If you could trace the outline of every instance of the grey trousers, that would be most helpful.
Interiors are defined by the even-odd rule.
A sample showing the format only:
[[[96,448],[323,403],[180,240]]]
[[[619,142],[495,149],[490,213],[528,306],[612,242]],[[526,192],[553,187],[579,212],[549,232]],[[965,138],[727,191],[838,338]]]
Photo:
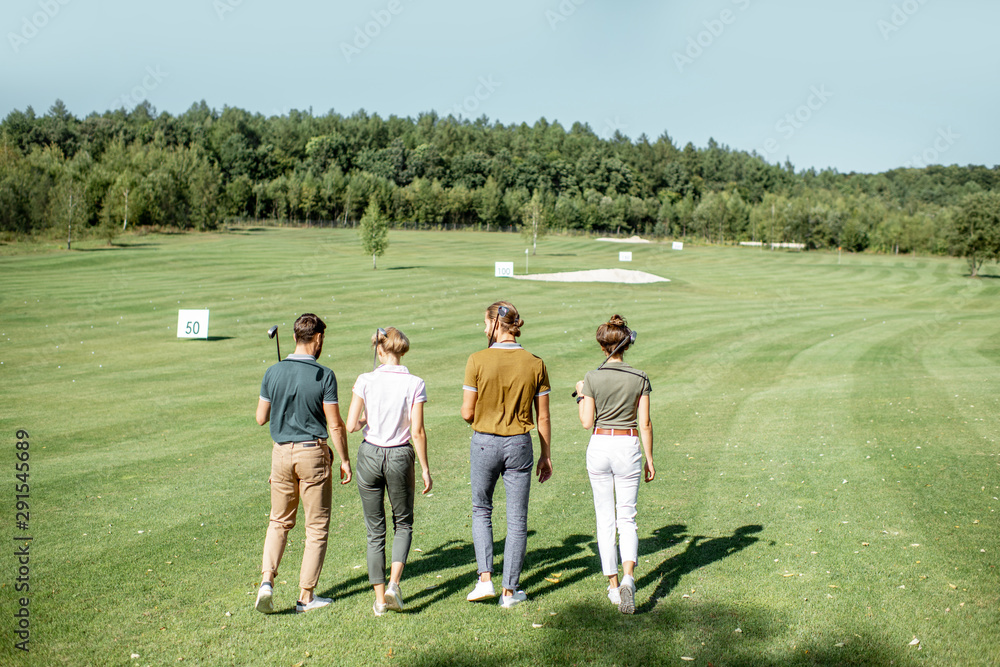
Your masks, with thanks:
[[[512,590],[517,589],[526,551],[527,525],[527,511],[533,463],[533,453],[530,433],[513,436],[503,436],[474,432],[471,439],[470,460],[470,473],[472,500],[472,529],[478,572],[493,572],[493,532],[492,523],[493,495],[497,480],[502,477],[506,494],[507,533],[504,545],[503,576],[502,587]]]
[[[415,453],[411,445],[387,448],[373,445],[363,440],[357,454],[357,484],[361,500],[367,532],[367,560],[369,581],[372,585],[385,583],[385,565],[386,520],[383,495],[388,494],[393,516],[394,533],[392,551],[392,562],[405,563],[411,546],[415,484],[415,473],[414,469]]]

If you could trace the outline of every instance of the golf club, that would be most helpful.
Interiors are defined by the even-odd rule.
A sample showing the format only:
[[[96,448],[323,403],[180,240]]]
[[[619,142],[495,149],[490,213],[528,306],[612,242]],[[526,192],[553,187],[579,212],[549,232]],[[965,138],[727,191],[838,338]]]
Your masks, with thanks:
[[[378,358],[377,353],[378,344],[380,343],[381,339],[385,337],[387,334],[386,330],[382,328],[378,328],[376,334],[376,338],[373,353],[373,371],[376,370]]]
[[[277,348],[278,361],[281,361],[280,347],[280,343],[278,337],[278,326],[276,325],[271,327],[268,331],[268,335],[269,339],[275,339]]]
[[[491,330],[487,348],[491,347],[494,341],[494,336],[498,321],[509,313],[509,308],[505,306],[499,306],[497,316],[493,323]]]
[[[630,330],[628,336],[621,341],[619,343],[600,365],[596,370],[599,370],[606,364],[608,360],[618,352],[627,341],[629,345],[634,344],[638,333],[634,330]]]
[[[630,330],[628,336],[622,339],[614,349],[598,367],[596,370],[601,370],[610,358],[618,352],[626,342],[630,345],[634,343],[637,337],[637,331],[633,330]],[[579,394],[574,390],[571,395],[574,399]]]

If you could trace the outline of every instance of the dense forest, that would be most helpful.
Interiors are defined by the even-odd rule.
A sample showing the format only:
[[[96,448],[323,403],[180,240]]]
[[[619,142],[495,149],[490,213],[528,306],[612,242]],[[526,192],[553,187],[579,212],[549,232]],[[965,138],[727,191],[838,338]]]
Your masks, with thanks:
[[[182,114],[158,113],[148,104],[75,118],[58,99],[44,116],[30,108],[10,112],[0,125],[0,235],[13,236],[76,231],[113,237],[125,224],[146,229],[212,229],[231,221],[269,219],[296,222],[354,222],[372,202],[395,225],[420,228],[461,227],[510,230],[520,228],[529,208],[548,230],[647,235],[731,243],[750,241],[803,243],[809,248],[842,248],[852,251],[951,253],[970,257],[973,267],[1000,254],[1000,167],[932,166],[865,175],[770,164],[760,156],[709,141],[707,147],[677,146],[665,132],[653,142],[646,136],[601,138],[586,124],[563,125],[543,119],[529,125],[441,117],[431,111],[413,119],[356,112],[349,116],[298,111],[269,117],[230,107],[214,110],[201,101]]]

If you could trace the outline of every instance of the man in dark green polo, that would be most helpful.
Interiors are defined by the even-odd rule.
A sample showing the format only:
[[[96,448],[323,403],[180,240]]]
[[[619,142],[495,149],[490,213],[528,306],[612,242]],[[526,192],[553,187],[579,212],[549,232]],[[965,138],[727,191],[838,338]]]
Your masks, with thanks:
[[[302,612],[328,605],[332,599],[315,596],[314,592],[324,561],[327,544],[332,494],[332,452],[327,444],[328,426],[332,443],[341,459],[341,484],[350,483],[352,476],[344,423],[339,412],[336,377],[331,370],[317,363],[322,350],[325,328],[324,322],[314,314],[305,313],[294,324],[295,352],[266,370],[262,383],[256,418],[258,424],[270,423],[270,432],[273,442],[270,481],[271,491],[271,511],[264,547],[261,584],[254,608],[263,613],[273,613],[273,582],[285,548],[288,532],[294,527],[300,500],[305,514],[305,542],[300,573],[300,592],[295,611]]]

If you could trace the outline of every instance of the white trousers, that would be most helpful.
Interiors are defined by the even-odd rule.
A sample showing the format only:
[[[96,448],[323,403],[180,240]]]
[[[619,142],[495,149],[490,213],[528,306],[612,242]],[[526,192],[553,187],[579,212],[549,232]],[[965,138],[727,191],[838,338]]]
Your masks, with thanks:
[[[637,562],[638,540],[635,520],[638,489],[642,471],[639,438],[634,436],[595,435],[591,436],[587,452],[586,461],[594,498],[598,546],[604,575],[609,576],[618,574],[615,547],[616,526],[621,560]]]

